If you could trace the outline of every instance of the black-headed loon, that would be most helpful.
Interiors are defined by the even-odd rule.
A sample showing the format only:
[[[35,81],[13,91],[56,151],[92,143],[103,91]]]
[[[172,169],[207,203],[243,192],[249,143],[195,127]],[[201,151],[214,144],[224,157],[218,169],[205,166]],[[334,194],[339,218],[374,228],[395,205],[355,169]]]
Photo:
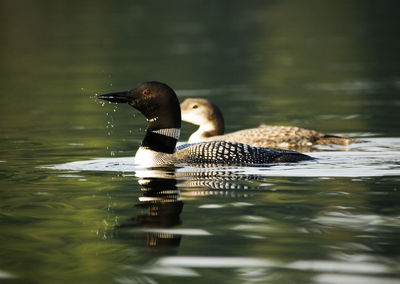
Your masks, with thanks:
[[[359,142],[359,140],[351,138],[326,134],[312,130],[290,126],[273,126],[263,124],[256,128],[246,129],[230,133],[224,135],[224,119],[221,111],[217,106],[206,99],[194,98],[187,98],[181,103],[182,120],[199,126],[198,130],[191,135],[188,141],[190,143],[210,141],[226,141],[242,143],[258,147],[272,147],[296,149],[308,147],[318,144],[323,145],[332,144],[347,145],[353,142]]]
[[[245,144],[221,141],[204,142],[193,144],[189,144],[176,150],[175,147],[180,135],[181,121],[181,114],[180,105],[174,90],[167,85],[163,83],[153,81],[142,83],[137,87],[131,90],[127,91],[98,95],[99,99],[117,103],[127,103],[141,112],[146,118],[148,123],[145,136],[135,156],[135,164],[147,167],[181,164],[220,165],[241,165],[245,166],[258,165],[280,162],[295,162],[314,159],[309,156],[293,151],[274,149],[253,147]]]

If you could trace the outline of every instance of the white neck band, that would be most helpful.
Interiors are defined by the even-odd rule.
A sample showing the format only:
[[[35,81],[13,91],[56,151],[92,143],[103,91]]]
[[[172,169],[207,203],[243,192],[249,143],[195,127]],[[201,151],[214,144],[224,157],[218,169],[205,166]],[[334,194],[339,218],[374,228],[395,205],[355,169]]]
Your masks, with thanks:
[[[173,138],[177,140],[179,140],[180,134],[180,129],[178,128],[164,128],[166,129],[152,130],[151,132],[159,134]]]

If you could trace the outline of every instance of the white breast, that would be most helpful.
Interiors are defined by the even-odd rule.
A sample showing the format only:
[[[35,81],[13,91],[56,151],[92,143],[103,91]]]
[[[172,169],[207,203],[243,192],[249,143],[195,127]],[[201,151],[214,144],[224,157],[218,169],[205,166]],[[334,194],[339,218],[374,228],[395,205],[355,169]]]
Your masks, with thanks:
[[[162,163],[162,157],[169,154],[167,154],[163,153],[154,151],[143,147],[139,147],[138,151],[136,152],[135,159],[135,163],[136,165],[148,167],[157,165],[158,164]]]

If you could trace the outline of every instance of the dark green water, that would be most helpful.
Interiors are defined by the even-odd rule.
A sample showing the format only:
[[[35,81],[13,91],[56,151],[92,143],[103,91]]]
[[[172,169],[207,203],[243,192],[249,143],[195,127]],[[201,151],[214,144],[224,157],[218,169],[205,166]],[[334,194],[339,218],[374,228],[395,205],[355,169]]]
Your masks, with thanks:
[[[399,197],[400,164],[400,38],[399,1],[288,1],[0,1],[0,282],[9,283],[355,283],[397,283],[400,278]],[[133,156],[143,136],[146,120],[128,106],[103,105],[95,99],[95,94],[128,89],[146,80],[160,80],[173,87],[181,100],[193,96],[210,98],[223,109],[228,131],[256,126],[260,123],[295,125],[327,132],[372,138],[374,144],[347,149],[334,149],[335,156],[330,149],[320,149],[321,163],[294,174],[283,167],[252,172],[240,168],[240,175],[216,174],[211,177],[163,173],[152,178],[118,167],[118,158]],[[42,167],[103,157],[116,159],[116,167],[54,169]],[[347,152],[354,164],[353,170],[346,175],[340,168],[350,164],[343,160]],[[182,141],[188,138],[195,126],[183,124]],[[362,152],[374,156],[369,160],[361,157]]]

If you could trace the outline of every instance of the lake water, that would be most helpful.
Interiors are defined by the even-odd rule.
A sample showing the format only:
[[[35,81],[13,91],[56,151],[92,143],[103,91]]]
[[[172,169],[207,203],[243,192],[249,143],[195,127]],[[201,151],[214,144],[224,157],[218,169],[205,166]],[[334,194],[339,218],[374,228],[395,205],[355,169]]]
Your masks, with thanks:
[[[1,1],[0,6],[0,223],[0,283],[205,283],[398,283],[400,279],[400,49],[398,1],[271,1],[64,1]],[[133,156],[144,135],[146,121],[138,112],[126,105],[105,104],[94,99],[96,94],[128,89],[148,80],[163,81],[175,89],[180,100],[190,97],[206,97],[220,106],[225,116],[227,132],[256,126],[261,123],[297,126],[360,138],[365,142],[345,146],[318,146],[310,153],[316,160],[293,165],[282,164],[259,168],[232,167],[156,169],[150,170],[134,166]],[[197,127],[184,123],[181,138],[183,143]]]

